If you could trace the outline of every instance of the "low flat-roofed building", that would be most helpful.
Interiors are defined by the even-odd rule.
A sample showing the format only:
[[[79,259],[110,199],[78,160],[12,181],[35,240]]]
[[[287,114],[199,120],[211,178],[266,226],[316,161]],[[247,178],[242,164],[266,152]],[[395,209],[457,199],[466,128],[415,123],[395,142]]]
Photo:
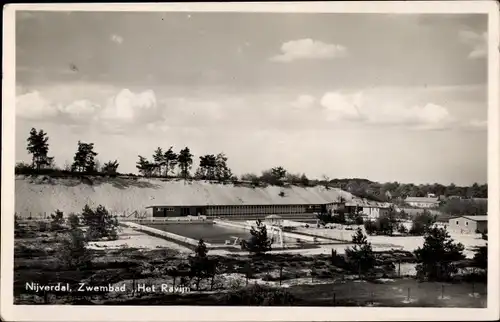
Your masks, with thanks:
[[[488,224],[487,215],[483,215],[481,216],[464,216],[456,217],[449,219],[448,229],[451,231],[456,232],[471,234],[478,232],[479,233],[483,233],[487,232]]]
[[[263,218],[269,215],[284,215],[294,217],[306,216],[314,218],[316,213],[326,212],[330,209],[334,210],[341,204],[353,198],[351,194],[340,189],[334,188],[327,189],[322,187],[306,188],[294,186],[284,187],[270,186],[266,188],[254,188],[242,186],[238,187],[226,185],[216,185],[199,184],[196,186],[186,185],[174,193],[156,200],[145,208],[150,209],[153,217],[207,216],[212,217],[226,216],[233,217],[259,217]]]

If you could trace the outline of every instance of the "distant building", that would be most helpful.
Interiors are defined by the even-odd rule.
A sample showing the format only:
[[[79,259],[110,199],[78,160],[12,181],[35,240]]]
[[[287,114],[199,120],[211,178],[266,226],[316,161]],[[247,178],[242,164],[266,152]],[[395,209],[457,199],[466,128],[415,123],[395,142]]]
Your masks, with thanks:
[[[473,198],[471,199],[475,202],[482,202],[487,203],[488,199],[489,198]]]
[[[483,233],[487,231],[488,223],[486,214],[482,216],[465,216],[457,217],[449,219],[448,229],[451,231],[463,233],[468,233],[468,234],[477,232]]]
[[[388,213],[391,205],[390,203],[386,203],[376,202],[364,200],[353,200],[346,203],[345,206],[348,213],[353,214],[357,212],[362,212],[365,218],[372,219],[376,219],[383,215]]]
[[[439,198],[435,197],[407,197],[404,202],[410,206],[420,208],[435,208],[439,206],[440,202]]]

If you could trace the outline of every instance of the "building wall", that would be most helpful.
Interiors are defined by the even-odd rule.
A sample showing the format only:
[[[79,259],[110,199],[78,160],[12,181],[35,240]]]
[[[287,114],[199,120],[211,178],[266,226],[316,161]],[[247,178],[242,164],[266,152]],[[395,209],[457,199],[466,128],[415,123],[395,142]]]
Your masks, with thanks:
[[[363,207],[362,211],[367,217],[371,219],[375,219],[379,217],[380,215],[380,208],[368,207]]]
[[[477,229],[482,233],[487,232],[488,228],[488,222],[486,221],[478,221],[477,223],[476,221],[477,227]]]
[[[164,207],[156,207],[152,208],[153,217],[174,217],[187,216],[206,215],[206,207],[193,207],[195,206],[187,207],[177,207],[179,206],[171,207],[166,206]]]
[[[425,208],[434,208],[438,206],[438,203],[419,202],[407,202],[407,204],[414,207]]]
[[[454,232],[461,233],[475,233],[476,229],[478,228],[477,223],[476,221],[468,219],[464,217],[460,217],[458,218],[454,218],[449,220],[449,224],[448,226],[449,230]]]
[[[276,215],[285,214],[299,214],[319,212],[327,209],[325,206],[317,205],[247,205],[243,205],[241,206],[211,206],[207,207],[207,216],[220,216],[243,215],[265,215],[278,214]]]
[[[255,206],[245,205],[236,205],[234,206],[209,206],[197,207],[193,206],[187,207],[176,206],[170,207],[156,207],[152,208],[153,217],[168,217],[205,215],[207,216],[256,215],[262,215],[281,214],[294,215],[292,214],[302,215],[306,213],[312,213],[326,211],[326,205],[259,205]]]
[[[388,214],[389,209],[388,208],[372,207],[363,207],[362,213],[363,212],[368,218],[372,219],[376,219],[383,215]]]

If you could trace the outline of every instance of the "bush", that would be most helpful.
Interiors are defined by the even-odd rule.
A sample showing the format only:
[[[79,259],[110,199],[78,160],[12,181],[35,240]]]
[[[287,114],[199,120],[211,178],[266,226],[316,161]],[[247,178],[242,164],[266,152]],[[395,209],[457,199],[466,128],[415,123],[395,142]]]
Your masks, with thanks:
[[[425,210],[423,212],[416,215],[412,221],[412,226],[409,233],[412,235],[421,235],[425,234],[428,229],[436,222],[436,217],[432,215],[429,211]]]
[[[116,216],[112,216],[106,209],[106,208],[100,205],[93,211],[87,204],[83,209],[82,218],[82,223],[88,226],[87,234],[87,238],[89,241],[98,240],[103,238],[107,238],[111,240],[117,239],[118,225],[118,220]]]
[[[51,216],[51,220],[50,225],[52,231],[59,231],[63,230],[64,218],[63,212],[59,210],[56,210],[55,213],[50,215]]]
[[[355,218],[354,216],[354,223],[357,225],[363,225],[364,223],[363,217],[359,214],[356,214]]]
[[[488,262],[488,248],[487,246],[483,246],[477,248],[473,258],[473,262],[474,266],[482,269],[487,270]]]
[[[67,221],[71,229],[74,229],[80,226],[80,220],[79,216],[73,213],[72,213],[68,216]]]
[[[24,162],[17,162],[15,166],[15,174],[25,174],[30,175],[28,174],[33,174],[36,172],[35,168],[31,165]]]
[[[49,224],[47,222],[43,221],[40,221],[36,223],[36,228],[38,232],[45,232],[49,231]]]
[[[15,238],[22,238],[26,236],[27,234],[27,232],[24,226],[19,223],[19,219],[17,215],[15,215],[14,222],[14,234]]]
[[[75,269],[85,269],[90,267],[92,258],[92,253],[86,248],[87,244],[86,238],[83,233],[80,229],[71,230],[66,238],[62,240],[60,247],[58,251],[58,256],[60,260],[66,268]]]
[[[403,235],[407,234],[408,232],[408,230],[405,225],[401,224],[398,228],[398,232]]]
[[[223,295],[220,300],[220,303],[224,305],[253,306],[291,306],[295,301],[295,297],[285,289],[272,288],[256,284],[255,285],[249,286],[239,290],[233,291]]]
[[[368,220],[364,222],[364,226],[365,230],[368,235],[374,235],[377,230],[376,224],[372,221],[370,220]]]
[[[190,275],[196,278],[196,287],[198,291],[200,283],[204,278],[214,275],[210,273],[215,273],[216,263],[215,261],[210,261],[207,256],[208,252],[207,247],[202,239],[200,239],[198,244],[195,250],[195,256],[190,258]]]

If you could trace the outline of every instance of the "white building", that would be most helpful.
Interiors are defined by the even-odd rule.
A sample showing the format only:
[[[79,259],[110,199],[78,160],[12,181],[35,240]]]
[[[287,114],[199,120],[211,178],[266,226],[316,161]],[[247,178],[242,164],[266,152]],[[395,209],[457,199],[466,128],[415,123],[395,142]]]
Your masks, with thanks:
[[[434,208],[438,207],[440,203],[439,198],[435,197],[407,197],[404,202],[410,206],[420,208]]]

